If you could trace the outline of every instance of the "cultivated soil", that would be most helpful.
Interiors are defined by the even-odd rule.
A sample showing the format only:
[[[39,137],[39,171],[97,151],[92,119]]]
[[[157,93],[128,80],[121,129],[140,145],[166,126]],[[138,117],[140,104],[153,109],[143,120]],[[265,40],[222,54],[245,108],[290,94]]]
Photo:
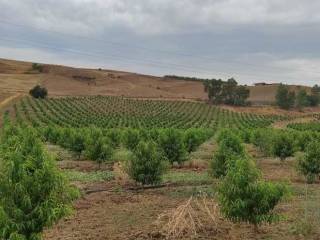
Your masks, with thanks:
[[[188,177],[190,173],[199,174],[206,174],[207,167],[201,163],[208,161],[216,145],[211,140],[201,146],[199,150],[191,155],[191,161],[194,163],[181,168],[170,169],[171,173],[186,174],[183,180],[173,180],[164,187],[155,189],[135,190],[135,185],[117,177],[111,181],[83,183],[75,183],[83,191],[83,196],[74,203],[75,210],[74,214],[62,220],[50,229],[46,230],[44,234],[44,240],[81,239],[109,240],[136,239],[167,239],[163,230],[164,222],[160,223],[156,220],[162,214],[175,209],[187,202],[190,197],[205,193],[212,199],[214,198],[218,183],[210,178],[204,181],[198,181]],[[250,225],[241,223],[237,224],[229,222],[220,216],[217,210],[214,215],[215,219],[213,222],[208,216],[203,216],[202,220],[205,225],[199,229],[196,235],[187,234],[175,239],[273,239],[277,240],[306,239],[320,240],[320,222],[314,214],[320,214],[320,192],[319,183],[306,186],[303,178],[295,172],[293,157],[281,164],[279,159],[267,158],[252,145],[246,145],[249,154],[255,157],[258,166],[262,171],[263,178],[269,181],[286,182],[290,187],[292,194],[274,210],[283,217],[278,223],[261,226],[257,233]],[[95,168],[93,163],[89,164],[86,160],[79,165],[73,164],[74,170],[88,172]],[[306,218],[313,224],[310,226],[304,226]],[[216,206],[213,200],[213,205],[209,205],[212,209]],[[58,166],[64,166],[62,159]],[[70,155],[66,161],[70,163]],[[198,161],[201,167],[197,167]]]

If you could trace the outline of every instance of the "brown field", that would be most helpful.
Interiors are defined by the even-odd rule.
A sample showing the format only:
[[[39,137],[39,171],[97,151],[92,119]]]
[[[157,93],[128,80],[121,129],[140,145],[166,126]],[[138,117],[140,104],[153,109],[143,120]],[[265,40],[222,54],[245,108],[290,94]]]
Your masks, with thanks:
[[[76,68],[54,65],[44,65],[44,71],[41,73],[32,70],[32,63],[0,59],[0,100],[9,94],[22,93],[26,93],[37,83],[47,86],[50,96],[99,95],[111,95],[141,98],[203,100],[208,99],[203,89],[202,83],[194,81],[188,81],[178,80],[133,73],[108,70],[88,69]],[[250,90],[250,95],[249,99],[254,104],[269,104],[274,102],[277,85],[267,85],[265,86],[249,86]],[[294,90],[298,90],[300,86],[290,86]]]

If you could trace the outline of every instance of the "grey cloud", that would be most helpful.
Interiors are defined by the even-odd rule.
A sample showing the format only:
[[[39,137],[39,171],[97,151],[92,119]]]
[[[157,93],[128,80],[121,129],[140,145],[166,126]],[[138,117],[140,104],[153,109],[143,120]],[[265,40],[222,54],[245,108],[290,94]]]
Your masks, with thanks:
[[[208,0],[201,1],[195,0],[152,0],[148,1],[144,0],[93,0],[89,1],[79,0],[49,0],[45,1],[39,0],[11,1],[1,0],[0,5],[1,9],[5,9],[7,13],[3,14],[9,18],[16,17],[20,20],[38,26],[65,31],[79,29],[87,32],[101,31],[115,26],[129,29],[139,34],[152,34],[188,32],[193,31],[192,26],[209,31],[222,30],[226,27],[233,27],[245,24],[254,25],[290,25],[313,24],[320,23],[320,18],[318,11],[320,8],[320,2],[316,0],[303,1],[299,0]]]
[[[206,77],[225,77],[235,76],[241,83],[252,83],[257,81],[302,83],[313,84],[320,78],[317,69],[320,65],[320,27],[320,1],[316,0],[160,0],[9,0],[0,0],[0,57],[19,58],[56,63],[87,66],[107,67],[159,75],[168,74],[176,74]],[[98,56],[70,53],[70,50]]]

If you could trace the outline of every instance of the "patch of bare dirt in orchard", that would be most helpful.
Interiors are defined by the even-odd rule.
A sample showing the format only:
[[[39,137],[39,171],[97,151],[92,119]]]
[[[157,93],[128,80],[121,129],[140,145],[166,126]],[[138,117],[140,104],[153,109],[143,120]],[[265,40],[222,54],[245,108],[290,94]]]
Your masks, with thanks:
[[[287,159],[282,162],[278,159],[273,158],[269,158],[265,157],[267,158],[261,158],[257,160],[257,166],[262,170],[262,174],[265,179],[275,181],[283,181],[298,182],[303,181],[295,169],[295,160],[293,157]]]
[[[300,117],[292,120],[284,121],[278,121],[274,123],[273,123],[272,127],[277,129],[281,129],[286,128],[289,124],[298,123],[306,123],[311,122],[317,120],[315,117]]]
[[[44,231],[44,240],[120,240],[124,239],[128,240],[145,239],[165,239],[160,226],[155,223],[160,213],[170,210],[175,209],[183,203],[187,201],[189,197],[174,196],[170,193],[177,189],[170,188],[156,189],[140,191],[121,191],[115,192],[116,186],[111,183],[104,185],[101,182],[97,188],[108,188],[109,186],[110,191],[98,192],[86,195],[74,203],[75,211],[73,215],[67,218],[62,220],[51,229]],[[213,225],[208,224],[195,236],[184,236],[177,239],[183,239],[187,240],[196,239],[231,239],[283,239],[287,240],[292,239],[304,239],[303,237],[295,236],[288,233],[289,229],[289,224],[293,222],[299,212],[298,204],[301,204],[301,199],[296,199],[292,202],[284,203],[277,207],[276,211],[287,216],[287,220],[282,221],[278,224],[266,225],[262,227],[260,232],[255,232],[251,226],[246,224],[233,224],[220,217],[217,218],[217,228]],[[208,222],[205,218],[203,222]]]
[[[216,184],[210,185],[172,185],[156,189],[132,190],[133,184],[117,179],[109,182],[82,183],[77,185],[84,195],[74,203],[75,210],[73,215],[61,220],[51,228],[44,231],[44,240],[129,240],[166,239],[162,227],[157,221],[159,215],[175,210],[188,201],[189,197],[196,194],[205,189],[215,192]],[[296,226],[300,227],[299,222],[305,215],[306,200],[305,195],[305,185],[303,181],[295,172],[293,158],[289,158],[282,165],[279,159],[265,158],[253,145],[246,145],[247,150],[252,154],[256,154],[258,167],[262,170],[263,177],[268,180],[275,181],[287,180],[288,184],[295,190],[293,196],[277,206],[275,212],[285,217],[279,222],[274,224],[261,226],[260,231],[255,233],[252,226],[243,223],[235,224],[229,222],[217,214],[215,218],[217,224],[213,224],[209,216],[203,216],[201,219],[204,224],[202,228],[198,230],[196,236],[186,234],[181,237],[170,239],[185,240],[235,240],[242,239],[255,240],[262,239],[285,240],[301,240],[307,238],[299,233],[294,233]],[[86,161],[70,161],[64,160],[58,163],[69,164],[70,169],[75,169],[81,171],[91,171],[93,164]],[[211,142],[204,146],[194,155],[203,160],[207,148],[211,150],[215,147]],[[313,184],[308,191],[311,196],[320,195],[318,184]],[[308,239],[319,240],[318,232],[313,232]],[[117,176],[117,169],[121,172],[121,166],[113,166],[114,171]],[[171,169],[175,171],[187,171],[185,167],[181,169]],[[206,171],[206,169],[197,168],[197,171]],[[217,204],[213,199],[213,204]]]
[[[75,215],[58,223],[53,229],[45,232],[45,239],[93,239],[97,240],[112,239],[135,239],[144,233],[151,233],[155,230],[152,224],[155,220],[162,209],[171,208],[176,205],[176,201],[169,201],[160,195],[154,195],[143,193],[125,193],[121,192],[117,193],[100,192],[88,195],[77,201],[75,205],[76,211]]]
[[[93,161],[85,160],[62,160],[64,161],[59,161],[57,162],[57,166],[62,169],[69,170],[73,170],[85,172],[100,171],[108,170],[112,170],[112,166],[111,166],[107,164],[103,164],[99,165],[99,164]]]

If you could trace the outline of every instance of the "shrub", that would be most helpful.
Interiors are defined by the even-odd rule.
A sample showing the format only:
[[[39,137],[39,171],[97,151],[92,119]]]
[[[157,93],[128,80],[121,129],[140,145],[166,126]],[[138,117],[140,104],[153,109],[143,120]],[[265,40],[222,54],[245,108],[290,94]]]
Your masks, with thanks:
[[[141,139],[139,130],[134,129],[128,129],[125,134],[125,147],[126,147],[130,150],[134,150],[139,143],[140,139]]]
[[[269,223],[278,219],[278,216],[271,212],[274,208],[284,196],[286,192],[285,186],[278,184],[269,183],[261,181],[259,172],[251,160],[239,158],[229,170],[226,176],[219,187],[218,192],[218,198],[221,208],[222,214],[233,222],[248,222],[256,227],[263,222],[267,222]]]
[[[184,132],[183,140],[186,148],[186,149],[189,153],[196,150],[196,149],[206,138],[207,137],[204,131],[197,129],[189,129]]]
[[[170,163],[174,163],[175,162],[180,163],[184,161],[186,156],[186,151],[183,140],[183,136],[181,132],[179,130],[173,129],[167,129],[159,132],[159,143],[166,157],[169,161]]]
[[[39,86],[41,85],[37,85],[29,91],[29,93],[32,97],[37,98],[41,98],[43,99],[47,97],[48,93],[47,89],[44,87]]]
[[[71,128],[63,128],[60,130],[61,132],[59,136],[58,142],[57,143],[64,148],[71,149],[72,139],[73,132]]]
[[[121,146],[120,145],[122,140],[122,131],[118,129],[110,129],[108,130],[107,131],[106,135],[110,140],[110,144],[111,144],[113,148],[117,148]]]
[[[85,150],[86,136],[84,133],[77,131],[79,132],[73,132],[71,136],[71,140],[70,149],[76,153],[78,154],[78,158],[80,159],[80,157],[83,151]]]
[[[274,136],[274,133],[272,129],[258,129],[254,131],[251,138],[251,142],[257,147],[258,147],[261,152],[268,156],[272,155],[272,148],[273,144],[272,144]]]
[[[279,157],[281,161],[283,161],[288,157],[293,156],[295,149],[294,140],[290,134],[290,133],[283,132],[278,132],[273,140],[273,144],[272,149],[274,156]]]
[[[86,148],[85,153],[86,151],[86,156],[90,159],[95,161],[99,164],[99,168],[100,167],[102,163],[111,161],[113,156],[114,151],[108,139],[100,137],[99,139],[94,139],[96,140],[90,143],[92,144],[87,145]]]
[[[250,142],[251,144],[252,134],[252,130],[250,129],[241,129],[239,133],[239,135],[244,142],[249,144]]]
[[[69,213],[71,209],[71,201],[78,195],[76,190],[71,188],[66,180],[56,167],[53,158],[45,151],[41,142],[33,130],[29,129],[17,129],[14,135],[6,132],[1,139],[0,180],[0,239],[20,239],[31,240],[40,239],[42,230],[46,227],[50,226],[62,217]],[[7,126],[5,131],[10,130]]]
[[[162,179],[162,175],[163,175],[166,169],[166,161],[167,161],[162,152],[155,143],[151,141],[149,142],[145,142],[141,141],[137,146],[134,152],[132,157],[129,161],[127,167],[127,171],[130,177],[137,182],[143,185],[148,185],[146,184],[152,185],[160,183]]]
[[[43,72],[43,65],[42,64],[34,63],[32,65],[32,70],[39,71],[39,72]]]
[[[218,150],[216,151],[210,164],[210,170],[212,175],[217,178],[225,176],[229,167],[233,164],[235,159],[239,157],[245,157],[246,153],[243,145],[239,137],[228,130],[223,130],[218,137]]]
[[[296,146],[300,149],[298,150],[305,151],[307,146],[313,139],[312,132],[310,131],[302,131],[304,132],[299,132],[295,138],[295,142]]]
[[[316,141],[313,141],[307,146],[305,155],[298,158],[298,169],[306,178],[308,183],[312,183],[315,181],[316,177],[320,177],[320,143]]]
[[[43,136],[45,141],[48,141],[54,144],[56,144],[58,141],[60,137],[61,132],[60,128],[59,128],[52,126],[48,126],[44,128],[42,132]]]

